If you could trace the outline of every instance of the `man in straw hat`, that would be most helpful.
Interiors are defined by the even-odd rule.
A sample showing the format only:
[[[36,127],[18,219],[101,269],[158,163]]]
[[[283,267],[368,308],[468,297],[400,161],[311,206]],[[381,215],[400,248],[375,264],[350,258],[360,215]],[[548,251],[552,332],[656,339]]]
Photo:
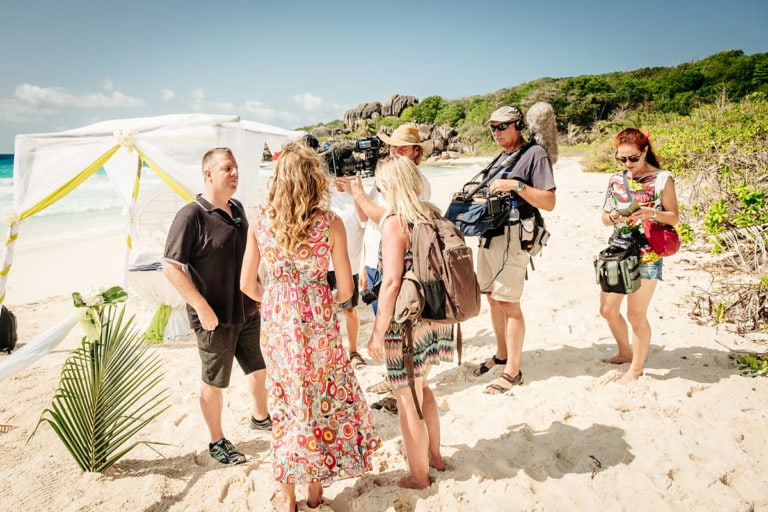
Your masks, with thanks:
[[[374,285],[381,278],[378,268],[378,251],[381,235],[378,225],[384,212],[384,201],[373,186],[367,194],[364,189],[361,178],[357,176],[337,180],[353,197],[358,210],[358,215],[363,222],[367,221],[364,233],[364,257],[365,271],[360,273],[360,281],[359,286],[361,290]],[[424,157],[432,152],[433,144],[430,140],[422,141],[417,126],[410,124],[405,124],[396,128],[391,135],[379,131],[378,136],[384,143],[388,145],[390,154],[403,156],[412,160],[416,165],[420,164]],[[392,390],[385,379],[380,382],[369,387],[368,390],[377,393],[386,393]],[[425,176],[421,174],[424,185],[424,200],[428,200],[431,195],[431,188],[429,182]],[[388,408],[396,410],[393,401],[385,400],[374,405],[374,407],[386,401]],[[377,309],[377,303],[375,300],[371,305],[375,315]]]
[[[486,172],[490,174],[497,173],[488,186],[489,194],[509,194],[516,205],[516,219],[510,219],[500,232],[493,235],[481,237],[478,252],[477,273],[481,291],[487,295],[497,345],[495,354],[475,369],[474,376],[481,376],[497,365],[504,366],[502,375],[484,389],[487,394],[506,394],[515,386],[524,383],[520,366],[525,330],[525,323],[520,304],[530,256],[528,252],[520,247],[520,219],[530,218],[536,209],[552,210],[555,205],[555,186],[551,162],[544,148],[535,144],[527,144],[522,134],[525,124],[522,113],[518,107],[512,105],[501,107],[492,113],[487,123],[494,139],[503,150]]]
[[[417,126],[410,124],[404,124],[395,129],[390,136],[383,132],[379,132],[378,136],[383,142],[389,146],[390,154],[404,156],[410,159],[418,166],[423,159],[425,154],[431,153],[433,148],[432,140],[422,141]]]

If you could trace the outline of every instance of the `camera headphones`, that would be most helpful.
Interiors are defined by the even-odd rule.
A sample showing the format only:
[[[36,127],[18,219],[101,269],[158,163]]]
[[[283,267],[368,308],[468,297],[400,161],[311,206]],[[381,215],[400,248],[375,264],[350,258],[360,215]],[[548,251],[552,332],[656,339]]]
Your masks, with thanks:
[[[519,120],[515,121],[514,126],[517,131],[522,131],[525,129],[526,125],[525,123],[523,114],[521,110],[515,105],[510,105],[510,107],[516,111],[519,116]]]

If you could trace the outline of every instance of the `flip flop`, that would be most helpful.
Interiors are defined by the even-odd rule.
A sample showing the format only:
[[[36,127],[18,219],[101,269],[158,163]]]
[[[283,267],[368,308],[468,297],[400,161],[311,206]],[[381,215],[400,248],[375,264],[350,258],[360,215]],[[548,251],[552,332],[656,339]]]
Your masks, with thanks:
[[[499,384],[493,383],[489,384],[484,391],[484,393],[493,395],[500,394],[509,394],[515,386],[522,385],[524,381],[523,376],[521,371],[519,371],[518,375],[514,377],[511,376],[507,373],[502,373],[500,378],[509,383],[511,387],[507,388]],[[489,390],[495,391],[495,393],[490,393]]]
[[[473,375],[477,377],[481,376],[485,374],[491,370],[494,366],[499,365],[504,365],[507,363],[507,359],[498,359],[495,355],[490,359],[485,361],[477,368],[473,371]],[[488,363],[492,361],[494,363],[489,366]]]
[[[359,369],[367,365],[367,364],[360,354],[355,351],[350,353],[349,358],[352,365],[354,369]]]

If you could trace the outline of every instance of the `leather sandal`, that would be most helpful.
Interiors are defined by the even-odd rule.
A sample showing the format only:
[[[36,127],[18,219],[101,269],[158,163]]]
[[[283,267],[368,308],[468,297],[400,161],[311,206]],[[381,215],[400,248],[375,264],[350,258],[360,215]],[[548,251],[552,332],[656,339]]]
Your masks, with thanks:
[[[370,392],[377,394],[383,394],[392,391],[392,389],[390,385],[386,379],[385,379],[375,384],[370,386],[365,391]]]
[[[392,396],[385,396],[385,397],[374,403],[369,407],[372,409],[379,410],[383,409],[389,412],[397,414],[398,411],[396,399]]]
[[[349,358],[352,365],[354,369],[359,369],[367,364],[363,358],[358,352],[355,351],[350,353]]]
[[[481,376],[485,374],[490,371],[490,369],[497,365],[504,365],[507,363],[507,359],[498,359],[495,355],[489,360],[485,361],[477,368],[473,371],[473,375],[477,377]],[[493,365],[488,365],[489,361],[493,361]]]
[[[502,373],[500,378],[509,383],[511,387],[507,388],[494,382],[488,385],[484,391],[484,393],[489,394],[507,394],[511,392],[514,387],[518,385],[522,385],[524,381],[523,378],[522,371],[519,371],[518,375],[514,377],[511,376],[507,373]],[[493,393],[489,392],[489,390],[493,390]]]

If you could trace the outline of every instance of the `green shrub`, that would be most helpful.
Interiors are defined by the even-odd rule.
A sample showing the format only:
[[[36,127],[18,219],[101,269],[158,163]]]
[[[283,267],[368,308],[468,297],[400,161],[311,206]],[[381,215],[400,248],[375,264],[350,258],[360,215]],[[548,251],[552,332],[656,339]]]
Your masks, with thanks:
[[[680,238],[682,244],[688,244],[692,242],[695,238],[695,233],[693,229],[690,224],[684,223],[680,223],[675,226],[675,230],[676,230]]]
[[[434,123],[436,118],[442,107],[443,103],[443,99],[439,96],[430,96],[413,106],[413,111],[414,121],[421,123],[426,123],[430,124]]]
[[[414,106],[408,106],[402,111],[400,115],[400,119],[404,122],[414,122],[416,119],[414,108]]]

